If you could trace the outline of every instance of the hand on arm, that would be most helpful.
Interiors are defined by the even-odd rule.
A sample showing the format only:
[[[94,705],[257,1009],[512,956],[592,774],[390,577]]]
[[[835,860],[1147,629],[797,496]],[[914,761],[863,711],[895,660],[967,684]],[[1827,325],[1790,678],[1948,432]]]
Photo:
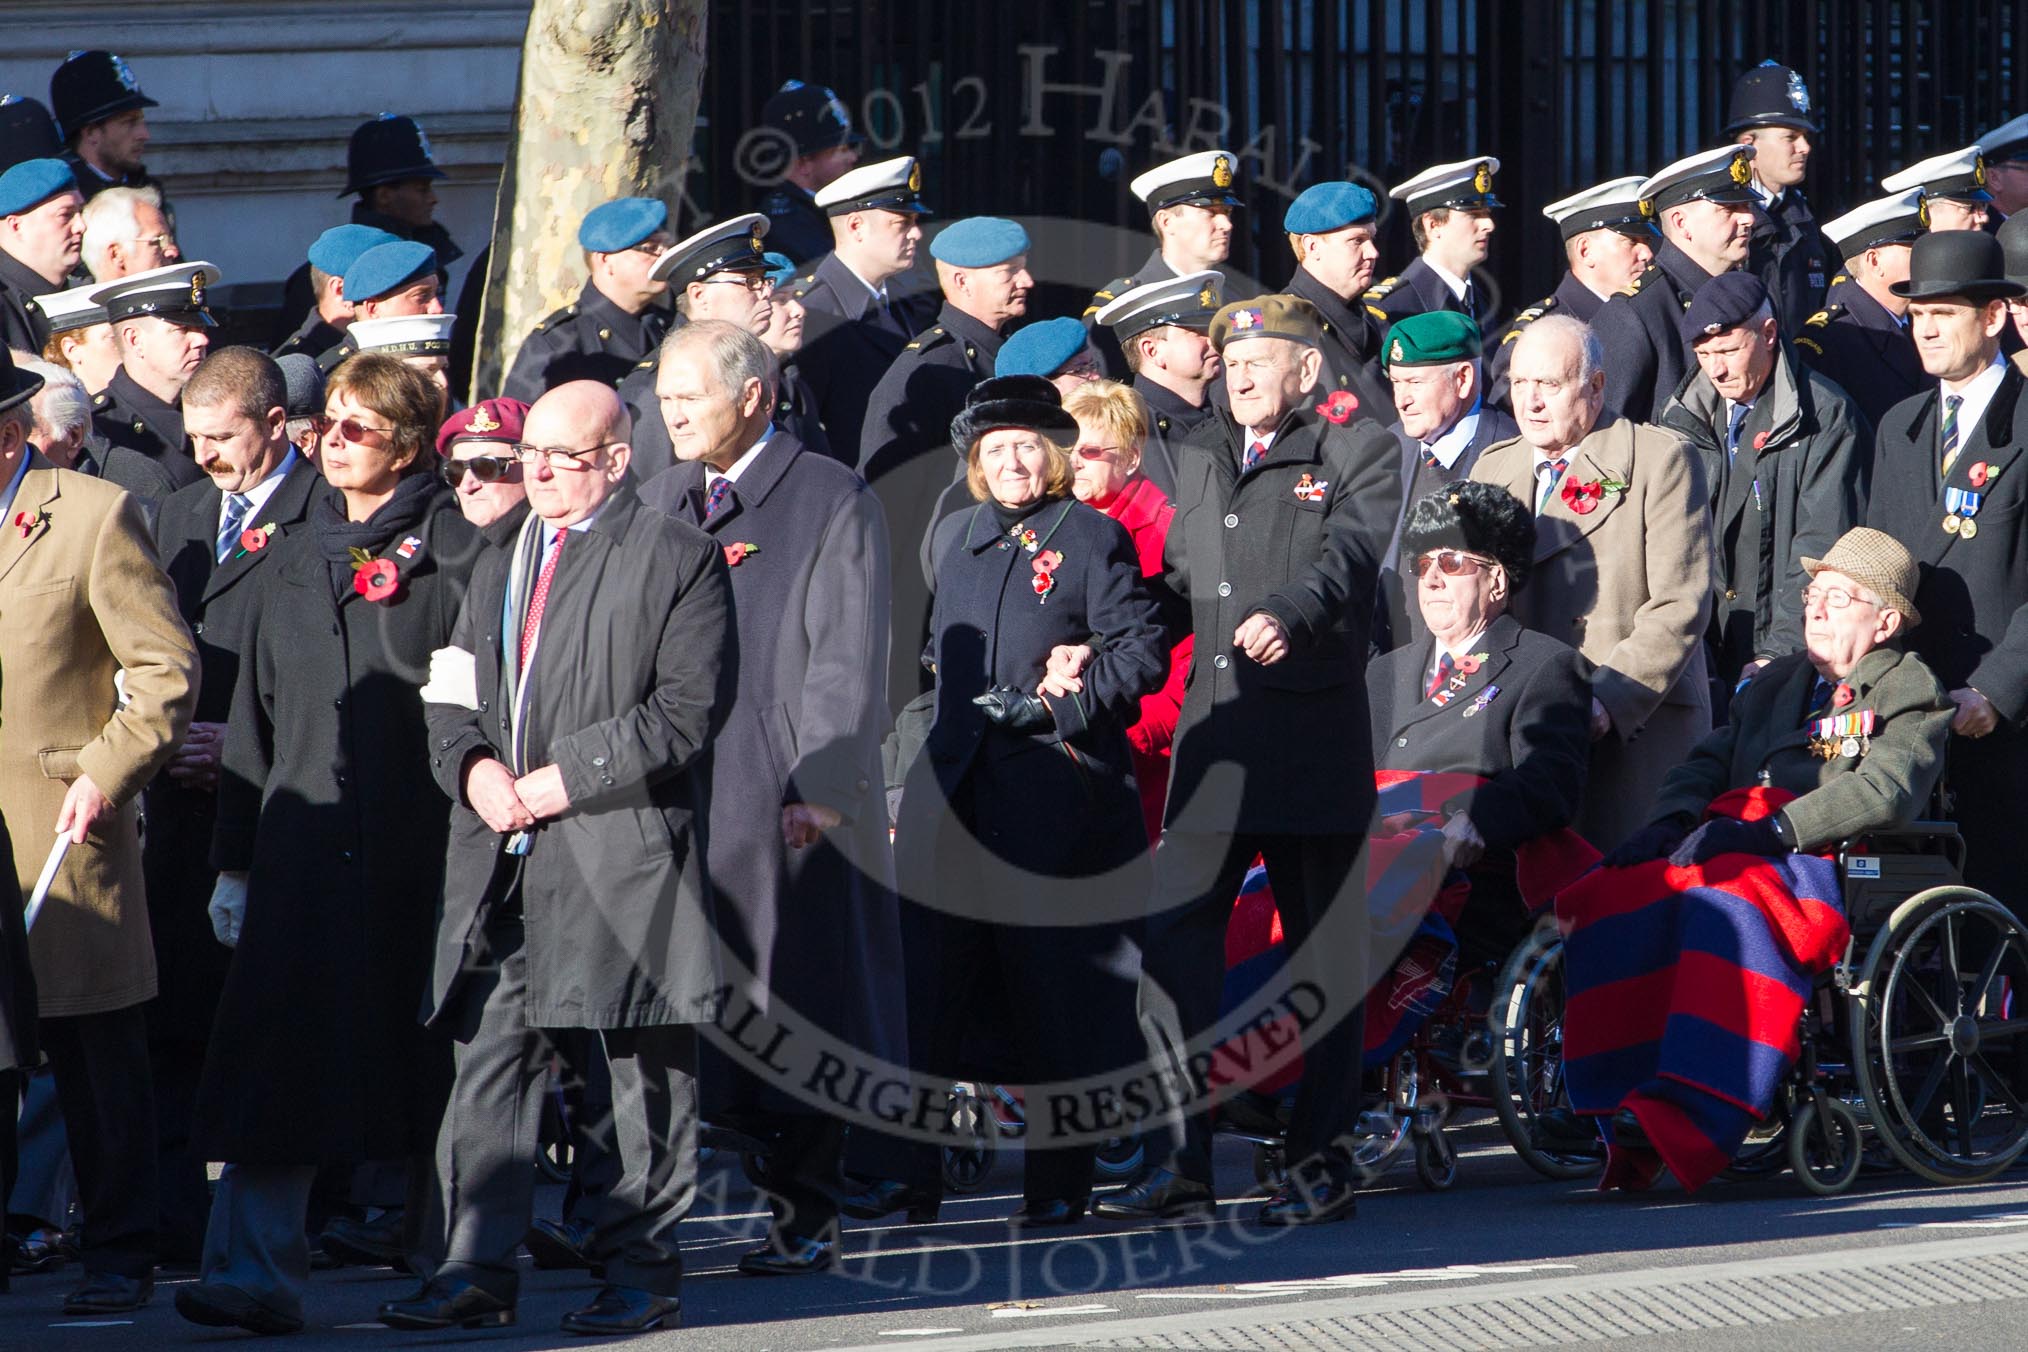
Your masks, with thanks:
[[[535,823],[536,815],[522,800],[515,777],[503,762],[476,752],[468,761],[464,771],[463,790],[465,801],[493,831],[504,834],[528,828]]]

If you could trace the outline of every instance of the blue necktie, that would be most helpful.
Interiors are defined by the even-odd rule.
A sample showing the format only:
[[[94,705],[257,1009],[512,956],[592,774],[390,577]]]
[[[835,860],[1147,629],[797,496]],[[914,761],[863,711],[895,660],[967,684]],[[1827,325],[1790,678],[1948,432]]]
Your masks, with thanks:
[[[232,550],[236,547],[251,507],[251,498],[244,494],[234,493],[227,495],[225,516],[216,540],[215,552],[217,561],[224,562]]]
[[[704,518],[708,521],[722,508],[730,495],[732,484],[728,478],[721,476],[714,480],[707,494],[705,501]]]
[[[1742,427],[1750,410],[1748,406],[1736,403],[1732,408],[1727,431],[1727,448],[1729,461],[1736,458]]]

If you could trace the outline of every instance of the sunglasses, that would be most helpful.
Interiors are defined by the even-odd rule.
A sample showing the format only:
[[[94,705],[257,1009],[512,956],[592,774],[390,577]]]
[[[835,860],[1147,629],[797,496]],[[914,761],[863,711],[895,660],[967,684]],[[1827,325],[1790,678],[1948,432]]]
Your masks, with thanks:
[[[320,438],[326,436],[336,427],[342,439],[348,442],[364,442],[368,433],[384,437],[393,435],[392,427],[374,427],[349,417],[336,419],[320,414],[311,416],[309,421]]]
[[[1492,567],[1498,566],[1496,561],[1469,554],[1463,551],[1447,549],[1423,553],[1415,559],[1413,566],[1414,576],[1422,578],[1433,564],[1444,576],[1459,576],[1475,574]]]
[[[441,467],[441,476],[450,487],[457,488],[468,475],[480,483],[517,482],[520,476],[520,465],[510,457],[480,455],[461,460],[446,460]]]

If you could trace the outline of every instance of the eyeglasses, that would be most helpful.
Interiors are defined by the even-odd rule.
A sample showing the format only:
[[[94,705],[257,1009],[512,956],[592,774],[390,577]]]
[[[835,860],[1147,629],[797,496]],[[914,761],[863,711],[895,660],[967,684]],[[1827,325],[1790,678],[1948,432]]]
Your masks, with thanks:
[[[394,429],[387,427],[375,427],[361,422],[354,418],[333,418],[327,415],[311,415],[309,420],[319,438],[326,437],[335,427],[342,440],[349,442],[362,442],[369,433],[384,437],[391,437]]]
[[[1074,454],[1081,459],[1093,461],[1122,457],[1126,452],[1126,447],[1089,444],[1080,444],[1074,448]]]
[[[541,461],[552,470],[571,469],[581,470],[591,468],[586,458],[612,446],[623,444],[619,442],[606,442],[588,448],[576,449],[561,447],[540,447],[525,443],[516,444],[513,448],[514,459],[525,465]]]
[[[165,232],[159,234],[137,237],[133,242],[137,244],[153,246],[164,251],[172,250],[176,245],[174,234]]]
[[[1830,587],[1821,587],[1811,584],[1802,589],[1801,595],[1806,608],[1821,601],[1828,609],[1843,610],[1856,602],[1883,609],[1881,603],[1842,588]]]
[[[769,294],[774,290],[775,284],[772,278],[765,275],[731,274],[708,277],[703,280],[703,284],[740,285],[753,294]]]
[[[1433,564],[1444,576],[1457,576],[1472,575],[1493,567],[1499,566],[1497,561],[1470,554],[1463,551],[1446,549],[1424,553],[1416,558],[1413,567],[1414,574],[1419,580]]]
[[[622,252],[636,252],[652,256],[659,256],[672,246],[668,239],[660,237],[652,237],[628,248]]]
[[[1095,356],[1086,356],[1062,367],[1056,374],[1061,377],[1067,377],[1087,381],[1094,381],[1103,377],[1103,370]]]
[[[520,465],[510,456],[478,455],[461,460],[446,460],[441,469],[441,476],[448,485],[457,488],[468,475],[480,483],[513,482],[519,479]]]

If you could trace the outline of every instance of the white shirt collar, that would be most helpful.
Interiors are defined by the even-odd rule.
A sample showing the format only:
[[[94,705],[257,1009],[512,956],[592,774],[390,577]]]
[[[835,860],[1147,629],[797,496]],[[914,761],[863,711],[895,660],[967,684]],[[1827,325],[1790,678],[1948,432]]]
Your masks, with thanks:
[[[608,497],[591,514],[563,529],[576,533],[587,532],[612,498]],[[546,521],[541,522],[543,552],[545,556],[554,543],[560,529]]]
[[[2003,356],[1996,355],[1993,363],[1959,389],[1954,391],[1944,389],[1939,381],[1939,396],[1953,394],[1963,398],[1958,410],[1957,423],[1961,446],[1966,442],[1982,419],[1987,408],[2004,378],[2008,364]],[[1941,420],[1941,404],[1939,410],[1939,429]]]
[[[1768,188],[1757,176],[1749,180],[1749,189],[1758,200],[1763,209],[1771,209],[1780,203],[1782,192]]]
[[[1249,449],[1256,444],[1260,445],[1264,455],[1271,446],[1276,434],[1276,430],[1269,430],[1265,432],[1258,432],[1248,429],[1246,435],[1245,449]]]
[[[1453,274],[1428,256],[1424,254],[1423,261],[1444,283],[1456,298],[1462,301],[1467,293],[1468,281]]]
[[[292,445],[284,460],[257,484],[241,494],[250,501],[244,520],[249,527],[259,525],[255,518],[288,474],[299,461],[298,453]],[[222,529],[229,507],[231,494],[222,494],[219,512],[219,524]]]
[[[30,452],[25,446],[11,478],[4,488],[0,490],[0,521],[5,521],[10,513],[12,503],[18,495],[19,490],[27,472]]]
[[[1475,405],[1472,409],[1461,416],[1453,426],[1434,441],[1425,443],[1430,453],[1444,469],[1451,470],[1475,435],[1482,405]]]
[[[1461,657],[1470,654],[1475,646],[1483,640],[1488,629],[1482,627],[1464,640],[1458,647],[1448,650],[1454,664]],[[1442,644],[1433,642],[1431,655],[1426,664],[1426,673],[1425,686],[1434,678],[1442,657],[1446,650]]]
[[[707,468],[706,481],[707,487],[718,478],[723,478],[736,484],[740,476],[764,448],[774,433],[775,427],[770,423],[756,442],[744,452],[723,472]]]

